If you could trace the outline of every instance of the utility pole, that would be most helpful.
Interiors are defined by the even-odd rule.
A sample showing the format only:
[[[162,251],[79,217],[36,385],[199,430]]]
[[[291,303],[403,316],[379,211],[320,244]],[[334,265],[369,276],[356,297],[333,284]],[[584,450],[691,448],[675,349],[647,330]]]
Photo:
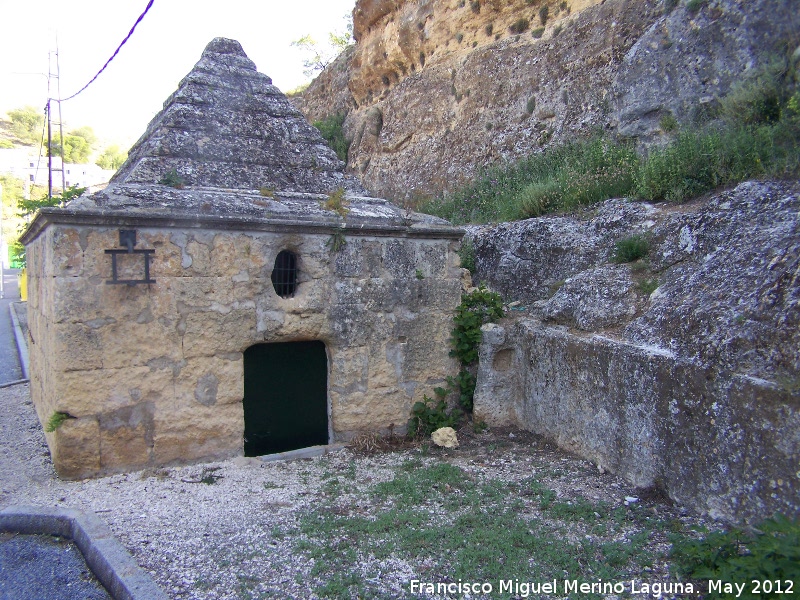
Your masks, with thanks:
[[[61,164],[60,169],[54,169],[61,171],[62,195],[66,190],[64,162],[64,149],[63,122],[61,112],[60,85],[60,67],[58,55],[58,43],[56,39],[56,73],[52,72],[52,51],[48,56],[48,71],[47,84],[48,98],[46,108],[47,117],[48,153],[48,198],[52,198],[53,177],[52,134],[52,101],[54,100],[51,95],[51,80],[55,78],[57,86],[57,97],[55,100],[58,104],[58,121],[60,140],[60,152]]]
[[[0,183],[0,299],[4,298],[4,253],[2,252],[3,246],[3,189]]]

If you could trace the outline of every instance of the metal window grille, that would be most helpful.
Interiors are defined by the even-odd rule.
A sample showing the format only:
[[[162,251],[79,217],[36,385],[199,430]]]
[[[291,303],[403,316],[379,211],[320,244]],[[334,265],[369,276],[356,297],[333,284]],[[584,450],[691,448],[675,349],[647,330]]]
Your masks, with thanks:
[[[271,277],[272,282],[276,293],[283,298],[288,298],[293,297],[297,286],[297,258],[291,251],[283,250],[277,255]]]

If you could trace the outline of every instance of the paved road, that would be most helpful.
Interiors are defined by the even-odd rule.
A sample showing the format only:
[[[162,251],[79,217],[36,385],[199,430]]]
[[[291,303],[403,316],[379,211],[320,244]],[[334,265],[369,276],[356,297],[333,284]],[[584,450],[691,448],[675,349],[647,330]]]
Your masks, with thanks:
[[[19,297],[17,281],[18,270],[3,269],[4,287],[4,296],[0,301],[0,384],[23,379],[10,315],[10,303],[19,301]]]

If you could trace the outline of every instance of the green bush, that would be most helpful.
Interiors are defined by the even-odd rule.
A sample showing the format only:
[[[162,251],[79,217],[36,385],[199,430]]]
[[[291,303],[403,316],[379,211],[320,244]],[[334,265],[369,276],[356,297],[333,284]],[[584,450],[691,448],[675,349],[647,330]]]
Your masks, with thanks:
[[[343,126],[345,118],[345,114],[337,114],[326,117],[322,120],[312,123],[320,132],[329,145],[335,152],[338,158],[346,163],[348,158],[349,144],[344,135]]]
[[[449,410],[444,399],[448,391],[441,388],[436,388],[436,401],[424,394],[422,402],[416,402],[412,408],[411,415],[407,429],[409,437],[423,437],[442,427],[456,427],[462,415],[461,411],[457,408]]]
[[[525,32],[529,28],[530,24],[529,20],[524,18],[520,18],[509,26],[509,31],[513,34],[520,34]]]
[[[468,294],[462,295],[462,301],[457,308],[454,318],[455,327],[452,332],[451,337],[452,350],[449,355],[457,358],[461,364],[465,366],[470,365],[478,360],[478,348],[481,338],[481,326],[486,323],[496,321],[504,316],[502,301],[500,295],[482,286]]]
[[[747,584],[745,598],[782,598],[786,590],[786,581],[800,582],[800,519],[792,521],[780,514],[759,524],[755,533],[747,533],[739,529],[733,529],[727,532],[712,532],[699,541],[673,537],[673,545],[670,555],[673,569],[678,577],[704,581],[718,579],[727,582],[742,582]],[[762,582],[771,582],[770,590],[764,588],[759,595],[753,594],[753,579]],[[727,597],[708,589],[707,598]],[[775,588],[776,582],[780,582],[783,592]]]
[[[612,257],[612,261],[616,263],[629,263],[646,257],[649,252],[649,242],[644,236],[638,235],[634,235],[629,237],[618,240],[615,245],[615,251]]]
[[[471,239],[465,237],[462,241],[458,251],[461,267],[467,269],[472,274],[474,274],[476,270],[474,245]]]

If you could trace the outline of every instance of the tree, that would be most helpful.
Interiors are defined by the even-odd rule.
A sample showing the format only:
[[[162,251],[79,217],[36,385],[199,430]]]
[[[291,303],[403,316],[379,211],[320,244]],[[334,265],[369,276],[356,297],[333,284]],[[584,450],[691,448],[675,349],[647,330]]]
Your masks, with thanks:
[[[99,166],[104,169],[111,170],[117,170],[123,164],[127,157],[127,153],[120,150],[120,148],[116,145],[112,145],[105,148],[95,162]]]
[[[92,148],[97,139],[91,127],[82,127],[70,131],[64,137],[64,148],[63,157],[65,163],[88,163]],[[58,136],[54,135],[51,144],[53,157],[61,154],[61,147],[58,140]]]
[[[345,31],[335,31],[329,33],[327,46],[322,46],[308,33],[290,44],[300,50],[307,56],[303,59],[304,73],[307,77],[311,77],[328,66],[334,59],[352,44],[352,36],[353,26],[351,13],[344,16],[346,23]]]
[[[7,113],[11,121],[11,125],[10,129],[12,134],[25,144],[38,144],[41,140],[44,117],[42,112],[31,106],[27,106],[11,110]]]

